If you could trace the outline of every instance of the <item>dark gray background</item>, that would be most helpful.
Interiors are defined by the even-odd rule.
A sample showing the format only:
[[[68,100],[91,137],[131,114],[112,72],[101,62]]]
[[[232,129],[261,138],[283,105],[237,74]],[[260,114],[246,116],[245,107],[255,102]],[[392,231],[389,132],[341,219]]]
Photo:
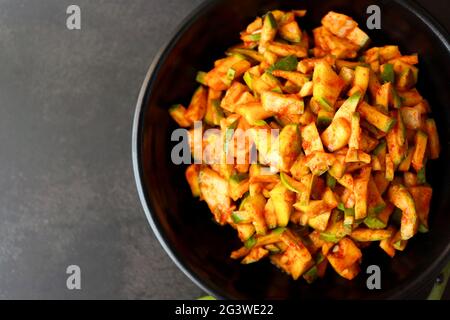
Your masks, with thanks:
[[[201,1],[165,0],[0,0],[0,298],[58,298],[178,298],[193,299],[203,293],[181,273],[162,250],[147,223],[138,199],[131,167],[131,135],[132,117],[138,92],[152,58],[182,20]],[[66,9],[69,4],[79,4],[82,11],[82,31],[66,30]],[[66,290],[66,267],[71,264],[80,265],[82,272],[82,291]],[[445,1],[422,1],[443,22],[449,21]]]

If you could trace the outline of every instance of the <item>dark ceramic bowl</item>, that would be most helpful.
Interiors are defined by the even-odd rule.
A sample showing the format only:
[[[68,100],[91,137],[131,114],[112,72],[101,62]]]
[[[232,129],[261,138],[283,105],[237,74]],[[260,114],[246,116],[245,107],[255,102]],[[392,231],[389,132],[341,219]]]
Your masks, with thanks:
[[[306,298],[327,299],[369,299],[412,298],[437,275],[448,260],[450,249],[450,157],[449,153],[450,103],[450,50],[447,33],[418,5],[401,1],[378,1],[382,14],[382,30],[368,31],[374,45],[398,44],[403,53],[418,53],[420,57],[420,73],[418,87],[423,96],[429,100],[436,119],[442,146],[442,153],[439,161],[432,161],[428,169],[428,179],[434,189],[430,219],[430,233],[419,234],[409,242],[405,251],[397,254],[392,260],[375,245],[366,251],[363,258],[362,273],[352,281],[346,281],[330,269],[325,278],[310,285],[302,281],[294,281],[267,262],[263,262],[245,266],[229,258],[230,252],[241,245],[231,227],[220,227],[212,222],[212,217],[205,203],[191,197],[189,188],[184,178],[184,167],[175,165],[171,162],[170,154],[175,142],[171,142],[171,133],[176,126],[169,116],[168,107],[174,103],[181,102],[187,104],[196,86],[195,78],[197,70],[208,70],[229,46],[239,42],[239,33],[256,15],[260,15],[271,9],[308,9],[308,14],[301,25],[308,30],[319,25],[321,17],[331,10],[349,14],[365,29],[366,7],[376,2],[372,0],[351,1],[347,0],[309,1],[251,0],[208,1],[189,16],[168,44],[155,59],[147,75],[140,94],[135,114],[133,134],[133,159],[135,175],[140,198],[150,225],[164,248],[177,265],[193,281],[205,291],[217,297],[227,298],[276,299],[302,299]],[[382,275],[382,289],[370,291],[366,286],[366,267],[372,264],[380,265]]]

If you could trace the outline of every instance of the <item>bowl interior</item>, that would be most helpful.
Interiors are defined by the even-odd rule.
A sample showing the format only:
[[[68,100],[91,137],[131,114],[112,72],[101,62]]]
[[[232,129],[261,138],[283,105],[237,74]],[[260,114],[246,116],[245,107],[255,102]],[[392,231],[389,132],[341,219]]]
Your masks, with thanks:
[[[151,219],[157,234],[171,255],[191,278],[209,292],[221,297],[234,298],[330,298],[335,299],[380,298],[412,296],[425,281],[437,273],[449,255],[449,186],[449,168],[445,165],[450,162],[448,144],[449,138],[450,116],[448,105],[450,94],[448,89],[450,63],[448,46],[429,24],[417,16],[416,12],[399,1],[382,1],[378,3],[382,12],[382,29],[370,31],[365,27],[366,9],[373,1],[347,1],[339,0],[319,1],[232,0],[228,1],[214,1],[205,5],[186,23],[163,53],[150,78],[138,117],[135,160],[137,165],[138,185],[142,192],[144,208],[151,213]],[[295,9],[308,9],[308,14],[302,21],[301,28],[310,30],[319,25],[322,16],[331,10],[351,15],[370,36],[374,45],[398,44],[403,54],[417,52],[420,58],[418,90],[431,103],[441,139],[442,153],[439,160],[431,162],[426,175],[434,190],[430,220],[430,233],[418,235],[408,243],[407,249],[391,259],[374,244],[363,255],[362,272],[354,281],[348,281],[340,277],[332,270],[328,270],[325,278],[310,285],[303,281],[294,281],[267,262],[244,266],[229,258],[230,252],[241,246],[232,227],[222,227],[215,224],[205,203],[191,197],[189,188],[184,178],[184,166],[173,165],[170,155],[172,148],[177,142],[171,142],[171,133],[176,127],[166,111],[174,103],[188,103],[193,91],[196,87],[195,78],[197,70],[209,70],[214,60],[218,59],[228,47],[239,41],[239,33],[254,17],[274,8]],[[382,274],[382,290],[369,291],[366,286],[366,267],[372,264],[380,266]]]

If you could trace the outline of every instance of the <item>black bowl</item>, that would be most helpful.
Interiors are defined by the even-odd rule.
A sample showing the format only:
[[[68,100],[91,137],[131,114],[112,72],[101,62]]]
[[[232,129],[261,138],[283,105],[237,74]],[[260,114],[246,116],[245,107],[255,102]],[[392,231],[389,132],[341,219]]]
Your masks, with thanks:
[[[177,127],[168,115],[168,107],[174,103],[181,102],[187,104],[196,86],[195,79],[196,71],[210,69],[214,60],[218,59],[228,47],[239,41],[239,33],[256,15],[260,15],[270,9],[308,9],[308,14],[303,22],[303,27],[309,30],[320,24],[320,18],[330,10],[341,12],[354,17],[366,31],[365,23],[367,6],[374,4],[373,0],[352,1],[348,0],[310,1],[250,0],[206,1],[189,17],[168,44],[155,59],[144,82],[136,109],[133,133],[133,161],[136,180],[141,201],[151,226],[165,250],[178,266],[201,288],[216,297],[230,298],[273,299],[298,298],[333,299],[369,299],[412,298],[438,274],[449,258],[450,246],[450,167],[449,140],[450,134],[450,91],[448,86],[450,79],[450,50],[447,33],[418,5],[401,1],[378,1],[382,14],[382,30],[368,31],[374,45],[398,44],[403,53],[418,53],[420,57],[420,73],[418,87],[423,96],[428,99],[434,111],[442,146],[442,153],[439,161],[432,161],[428,169],[428,179],[434,189],[430,221],[430,233],[420,234],[410,241],[405,251],[398,253],[392,260],[374,244],[363,257],[362,272],[352,281],[347,281],[330,270],[325,278],[310,285],[302,281],[294,281],[267,262],[263,262],[245,266],[229,258],[230,252],[240,246],[234,231],[229,227],[220,227],[212,222],[212,216],[205,203],[191,197],[189,188],[184,178],[184,167],[172,164],[170,153],[176,142],[171,142],[171,132]],[[366,267],[373,264],[379,265],[382,273],[382,290],[368,290],[366,286]]]

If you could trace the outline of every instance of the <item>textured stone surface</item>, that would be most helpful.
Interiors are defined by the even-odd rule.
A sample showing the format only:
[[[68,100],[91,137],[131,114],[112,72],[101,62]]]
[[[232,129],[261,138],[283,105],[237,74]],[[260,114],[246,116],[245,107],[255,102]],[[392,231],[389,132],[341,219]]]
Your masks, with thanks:
[[[131,165],[131,124],[138,92],[152,58],[180,21],[199,3],[177,0],[155,1],[106,1],[13,0],[0,2],[0,220],[0,298],[196,298],[202,292],[182,274],[163,251],[149,227],[138,200]],[[80,5],[82,12],[82,31],[68,31],[65,26],[67,5],[74,2]],[[80,265],[82,272],[82,291],[66,290],[66,267],[71,264]]]
[[[180,298],[189,299],[198,297],[203,293],[182,274],[163,251],[149,227],[139,203],[132,173],[130,148],[132,117],[139,88],[153,56],[184,17],[202,1],[164,0],[76,0],[2,0],[0,4],[0,298]],[[82,31],[68,31],[65,26],[67,6],[73,3],[80,5],[82,12]],[[80,265],[82,272],[82,291],[67,291],[65,268],[71,264]],[[433,10],[447,21],[443,2],[436,2]]]

